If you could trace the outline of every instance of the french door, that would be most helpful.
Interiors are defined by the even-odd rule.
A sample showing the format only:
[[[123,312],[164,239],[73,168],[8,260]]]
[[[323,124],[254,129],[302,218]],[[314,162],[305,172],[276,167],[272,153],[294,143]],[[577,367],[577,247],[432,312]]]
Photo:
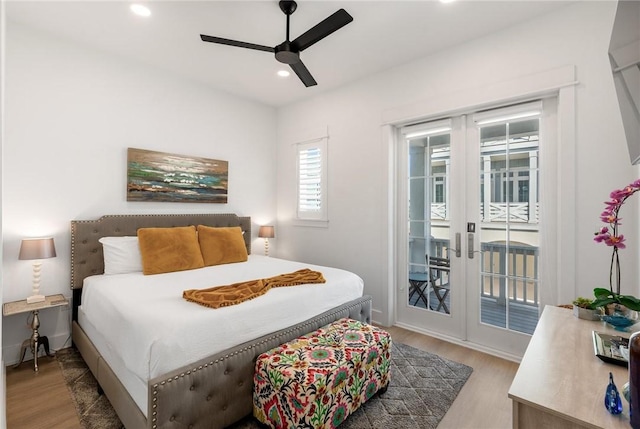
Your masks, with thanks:
[[[396,215],[399,220],[398,258],[397,319],[399,324],[459,341],[467,341],[478,347],[516,358],[522,355],[538,320],[539,308],[540,177],[541,173],[540,146],[553,143],[542,138],[543,106],[553,111],[553,101],[540,101],[404,127],[397,147],[398,181]]]

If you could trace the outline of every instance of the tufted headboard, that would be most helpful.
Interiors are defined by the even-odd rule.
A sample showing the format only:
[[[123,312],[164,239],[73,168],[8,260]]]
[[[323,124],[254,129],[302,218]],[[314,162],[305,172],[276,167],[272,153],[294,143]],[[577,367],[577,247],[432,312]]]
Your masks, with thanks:
[[[76,220],[71,222],[71,289],[80,290],[86,277],[104,273],[103,253],[102,246],[98,241],[101,237],[110,236],[136,236],[138,228],[153,227],[171,227],[195,225],[204,225],[218,227],[240,226],[244,234],[244,238],[248,253],[251,254],[251,217],[239,217],[234,214],[157,214],[145,215],[135,214],[133,215],[108,215],[95,220]]]

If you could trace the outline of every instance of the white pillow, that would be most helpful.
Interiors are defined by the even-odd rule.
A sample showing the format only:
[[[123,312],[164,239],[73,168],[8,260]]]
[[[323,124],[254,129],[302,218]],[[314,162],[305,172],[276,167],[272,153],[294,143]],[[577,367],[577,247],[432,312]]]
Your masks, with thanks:
[[[142,260],[137,236],[124,236],[122,237],[103,237],[98,240],[103,245],[104,261],[104,274],[110,275],[115,274],[123,274],[135,272],[142,272]]]

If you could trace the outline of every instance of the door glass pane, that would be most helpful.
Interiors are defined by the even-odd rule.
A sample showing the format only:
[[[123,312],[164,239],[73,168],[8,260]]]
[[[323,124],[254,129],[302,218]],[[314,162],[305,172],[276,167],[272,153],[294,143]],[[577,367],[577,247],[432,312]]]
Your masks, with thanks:
[[[447,314],[451,311],[449,291],[449,227],[448,204],[449,196],[448,177],[450,141],[449,132],[407,140],[408,148],[409,221],[408,276],[409,280],[408,305],[429,311]]]
[[[483,323],[507,329],[532,334],[538,319],[538,257],[539,235],[538,213],[539,205],[538,185],[539,171],[538,153],[539,141],[539,119],[535,118],[480,127],[481,150],[480,169],[480,216],[481,220],[480,237],[481,247],[480,298],[480,318]]]

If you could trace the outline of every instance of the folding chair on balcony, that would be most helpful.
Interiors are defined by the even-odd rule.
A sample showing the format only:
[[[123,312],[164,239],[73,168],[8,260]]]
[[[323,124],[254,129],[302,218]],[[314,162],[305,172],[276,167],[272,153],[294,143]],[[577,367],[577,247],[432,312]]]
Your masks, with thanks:
[[[409,304],[415,306],[419,306],[419,302],[421,299],[425,306],[425,309],[428,305],[428,299],[425,293],[429,280],[427,273],[419,272],[409,272],[409,281],[410,285],[409,294]],[[411,304],[411,300],[416,293],[417,297],[415,303]]]
[[[435,311],[440,311],[441,308],[448,314],[450,313],[445,301],[450,291],[449,277],[450,269],[450,260],[447,258],[443,258],[426,255],[429,275],[429,285],[438,301],[438,305]]]

